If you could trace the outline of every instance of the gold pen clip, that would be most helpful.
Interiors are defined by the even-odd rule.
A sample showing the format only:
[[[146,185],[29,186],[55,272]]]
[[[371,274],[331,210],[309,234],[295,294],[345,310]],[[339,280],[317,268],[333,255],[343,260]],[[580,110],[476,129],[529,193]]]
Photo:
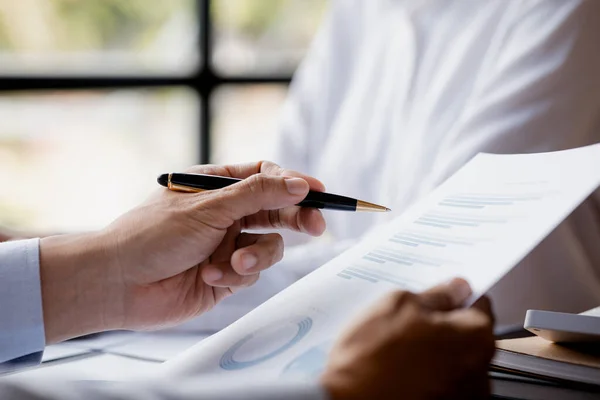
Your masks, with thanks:
[[[205,189],[203,189],[195,188],[183,185],[172,183],[171,179],[172,177],[172,173],[169,173],[168,178],[168,189],[173,191],[189,193],[196,193],[205,191]]]

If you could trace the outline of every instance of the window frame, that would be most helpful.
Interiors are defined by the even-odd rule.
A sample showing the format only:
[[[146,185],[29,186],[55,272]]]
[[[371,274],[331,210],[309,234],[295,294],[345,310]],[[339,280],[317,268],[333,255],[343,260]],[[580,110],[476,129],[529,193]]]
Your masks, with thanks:
[[[84,75],[79,74],[70,76],[66,75],[57,76],[47,75],[20,75],[0,76],[0,95],[12,92],[37,91],[63,91],[138,88],[165,88],[180,87],[192,89],[196,92],[200,100],[199,117],[200,125],[197,132],[199,136],[198,163],[205,164],[211,162],[211,125],[212,121],[211,104],[213,92],[223,85],[284,84],[289,84],[292,77],[290,73],[276,76],[243,74],[234,76],[222,75],[215,70],[212,64],[211,57],[214,39],[211,12],[211,6],[212,0],[196,0],[196,17],[199,23],[198,44],[201,63],[192,74],[185,76],[141,75],[130,74],[125,75],[105,76],[92,74]]]

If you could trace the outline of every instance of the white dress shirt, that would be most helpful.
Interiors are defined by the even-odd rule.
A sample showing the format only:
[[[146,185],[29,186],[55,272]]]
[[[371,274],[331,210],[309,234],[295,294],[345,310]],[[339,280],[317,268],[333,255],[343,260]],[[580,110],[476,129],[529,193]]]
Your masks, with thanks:
[[[39,264],[39,239],[28,240],[0,243],[0,373],[15,368],[38,364],[41,359],[45,345],[45,339],[41,295]]]
[[[196,323],[217,326],[229,323],[331,258],[372,229],[400,214],[457,170],[478,152],[517,153],[552,151],[600,142],[600,0],[414,0],[335,0],[309,53],[295,77],[283,113],[275,161],[288,168],[306,172],[321,179],[330,191],[390,206],[392,214],[355,214],[325,212],[329,230],[325,239],[287,249],[283,262],[262,275],[257,285],[227,300]],[[521,324],[528,307],[578,312],[600,303],[600,209],[598,198],[589,200],[490,292],[501,325]],[[303,239],[287,237],[289,243],[299,243]]]

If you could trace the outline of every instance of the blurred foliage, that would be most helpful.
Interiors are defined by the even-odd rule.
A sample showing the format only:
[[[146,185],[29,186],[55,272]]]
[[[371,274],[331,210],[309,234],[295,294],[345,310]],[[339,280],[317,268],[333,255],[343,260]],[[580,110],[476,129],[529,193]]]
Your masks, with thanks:
[[[31,211],[23,207],[17,203],[11,203],[0,201],[0,228],[4,227],[8,227],[13,228],[26,225],[27,224],[34,220],[34,215]]]
[[[88,46],[96,48],[134,48],[141,47],[152,38],[176,10],[193,10],[193,0],[175,0],[161,1],[135,0],[103,0],[99,1],[79,0],[54,0],[56,10],[61,19],[68,27],[68,31],[74,34],[78,41],[84,42]]]
[[[53,0],[29,0],[25,2],[9,4],[21,0],[0,0],[0,48],[17,49],[22,46],[23,41],[18,40],[25,27],[30,30],[43,22],[43,30],[52,36],[49,40],[52,44],[53,49],[69,50],[78,49],[121,49],[142,48],[153,39],[156,34],[175,12],[195,12],[195,0]],[[31,36],[35,38],[35,32],[31,32]]]
[[[213,0],[211,14],[214,19],[215,25],[227,28],[234,28],[243,34],[256,38],[263,34],[268,27],[274,24],[277,20],[281,18],[281,12],[287,8],[302,7],[304,14],[308,14],[309,20],[314,21],[315,25],[318,23],[327,3],[325,0]],[[294,21],[287,21],[293,23]]]
[[[23,50],[32,49],[63,50],[94,49],[140,49],[151,43],[159,31],[176,12],[195,13],[197,0],[0,0],[0,49]],[[234,29],[243,35],[257,38],[278,21],[293,26],[298,23],[297,19],[310,20],[317,24],[326,5],[327,0],[212,0],[211,14],[217,27]],[[315,27],[308,27],[307,30],[312,33]],[[281,19],[281,13],[286,14],[285,18]]]
[[[214,0],[211,12],[217,24],[221,26],[234,26],[241,31],[252,36],[257,36],[261,34],[265,28],[271,25],[276,19],[283,6],[290,1],[287,0]]]

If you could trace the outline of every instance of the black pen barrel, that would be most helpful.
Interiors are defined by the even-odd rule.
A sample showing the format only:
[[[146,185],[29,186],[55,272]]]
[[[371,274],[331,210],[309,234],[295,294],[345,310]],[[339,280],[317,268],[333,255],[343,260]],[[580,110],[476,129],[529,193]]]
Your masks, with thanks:
[[[310,207],[322,209],[326,209],[344,211],[356,211],[357,200],[348,197],[326,193],[320,192],[310,191],[305,199],[297,205],[304,207]]]
[[[236,178],[207,175],[191,174],[179,173],[173,173],[171,176],[171,182],[175,184],[187,186],[199,189],[210,190],[220,189],[234,184],[242,180]]]
[[[170,178],[170,183],[198,189],[209,190],[215,190],[227,187],[242,180],[235,178],[216,176],[195,174],[175,173],[169,174],[164,174],[158,177],[158,181],[162,186],[167,186]],[[345,211],[356,211],[357,205],[357,200],[348,197],[332,194],[314,191],[310,191],[304,200],[296,205],[298,206]]]

